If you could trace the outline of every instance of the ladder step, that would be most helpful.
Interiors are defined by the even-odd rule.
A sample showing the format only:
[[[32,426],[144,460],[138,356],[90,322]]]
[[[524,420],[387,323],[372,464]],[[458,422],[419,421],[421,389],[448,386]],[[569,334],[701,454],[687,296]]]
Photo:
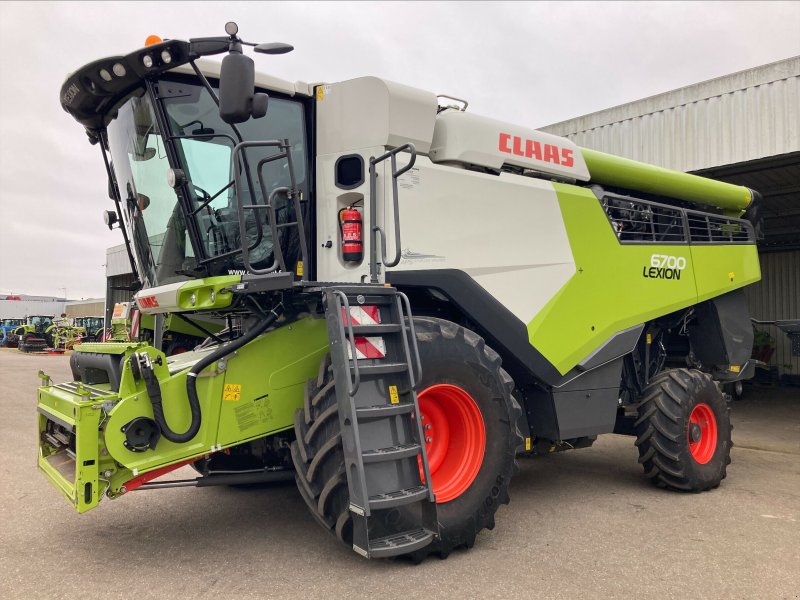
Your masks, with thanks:
[[[423,528],[420,528],[397,533],[383,537],[369,540],[369,556],[373,558],[381,558],[399,555],[409,553],[424,547],[433,541],[434,537],[433,533]]]
[[[375,325],[353,325],[352,327],[354,335],[359,336],[374,336],[392,333],[399,333],[402,329],[399,324],[379,324]]]
[[[365,450],[362,454],[364,464],[397,460],[415,456],[419,454],[421,450],[420,445],[415,443],[406,444],[389,447],[366,451]]]
[[[386,374],[408,372],[408,365],[405,363],[378,363],[380,364],[363,365],[359,364],[358,368],[361,375],[364,376],[373,376]],[[353,368],[351,363],[350,368],[352,372]]]
[[[369,506],[373,509],[385,509],[408,504],[427,499],[428,495],[428,487],[421,485],[414,487],[381,494],[374,495],[369,497]]]
[[[382,418],[409,413],[414,411],[414,403],[399,403],[397,404],[390,404],[365,407],[356,409],[357,416],[359,420],[367,419]]]

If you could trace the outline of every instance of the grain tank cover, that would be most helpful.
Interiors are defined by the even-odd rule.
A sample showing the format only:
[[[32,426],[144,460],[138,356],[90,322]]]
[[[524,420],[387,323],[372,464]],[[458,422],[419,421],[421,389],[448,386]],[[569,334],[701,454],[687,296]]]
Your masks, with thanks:
[[[455,163],[480,166],[499,170],[504,164],[532,170],[545,175],[579,181],[589,181],[589,173],[580,149],[570,140],[535,130],[529,129],[473,114],[448,110],[439,114],[436,120],[430,154],[431,160],[436,163]]]

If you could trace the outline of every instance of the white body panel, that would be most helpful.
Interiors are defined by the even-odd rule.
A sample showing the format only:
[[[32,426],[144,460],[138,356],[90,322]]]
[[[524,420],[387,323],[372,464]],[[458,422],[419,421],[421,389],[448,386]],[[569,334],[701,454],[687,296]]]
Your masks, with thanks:
[[[453,111],[445,111],[437,117],[430,153],[431,160],[438,163],[455,163],[480,166],[498,170],[505,164],[560,178],[582,181],[588,181],[590,176],[581,152],[577,145],[568,139],[469,113]]]
[[[182,310],[178,304],[178,293],[180,289],[187,281],[182,281],[155,287],[142,289],[134,295],[134,301],[141,312],[145,314],[156,314],[174,312],[178,312]]]
[[[300,81],[293,82],[281,79],[256,70],[255,77],[255,83],[256,87],[278,92],[293,96],[296,94],[307,96],[311,96],[313,92],[313,86],[308,83]],[[205,76],[210,78],[219,79],[221,67],[221,62],[207,59],[200,59],[195,62]],[[185,64],[171,69],[171,72],[194,75],[194,71],[190,65]]]
[[[409,142],[414,144],[418,152],[426,154],[430,147],[437,110],[437,99],[433,93],[373,77],[363,77],[357,79],[321,86],[316,94],[317,120],[317,153],[321,155],[352,152],[360,148],[375,146],[396,147]]]
[[[415,167],[399,179],[402,261],[392,271],[458,269],[468,274],[522,321],[527,324],[557,292],[575,272],[575,265],[555,192],[550,182],[504,173],[497,176],[432,163],[427,157],[418,156]],[[368,273],[368,230],[369,216],[363,208],[365,237],[364,260],[359,265],[347,266],[341,259],[339,236],[336,216],[342,197],[351,198],[361,194],[368,200],[368,182],[351,192],[337,191],[332,182],[335,157],[321,157],[318,162],[318,280],[323,281],[361,281]],[[388,207],[386,219],[379,209],[379,220],[387,233],[387,254],[391,257],[395,251],[391,210],[391,181],[388,173],[380,178],[378,205]],[[383,149],[374,147],[363,152],[367,159]],[[407,156],[399,156],[398,165],[407,164]],[[332,241],[332,248],[323,247],[328,240]]]

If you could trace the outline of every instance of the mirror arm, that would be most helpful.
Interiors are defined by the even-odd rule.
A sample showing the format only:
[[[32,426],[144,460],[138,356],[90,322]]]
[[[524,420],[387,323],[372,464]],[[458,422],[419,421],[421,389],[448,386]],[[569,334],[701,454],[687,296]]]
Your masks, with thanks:
[[[203,73],[197,66],[194,60],[189,63],[203,85],[209,93],[212,99],[218,108],[220,103],[219,98]],[[240,143],[244,141],[242,136],[235,124],[229,124]]]

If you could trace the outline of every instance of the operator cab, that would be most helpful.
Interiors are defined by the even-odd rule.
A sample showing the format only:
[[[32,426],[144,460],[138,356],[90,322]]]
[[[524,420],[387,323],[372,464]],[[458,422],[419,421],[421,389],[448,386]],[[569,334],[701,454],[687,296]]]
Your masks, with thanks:
[[[47,328],[53,324],[53,317],[49,316],[28,316],[27,319],[27,324],[34,327],[35,331],[38,333],[44,333]]]
[[[242,44],[251,45],[237,38],[235,24],[226,25],[227,37],[193,39],[188,42],[147,38],[150,45],[131,54],[93,62],[69,77],[62,87],[62,106],[86,127],[91,140],[100,144],[106,159],[112,197],[117,203],[117,214],[106,220],[109,227],[120,224],[140,281],[149,288],[193,278],[250,272],[302,271],[302,254],[307,242],[302,222],[309,195],[309,139],[306,123],[310,99],[273,90],[258,86],[251,59],[242,54]],[[197,58],[228,51],[219,73],[211,65],[196,65]],[[292,46],[264,43],[255,50],[271,54],[287,52]]]

